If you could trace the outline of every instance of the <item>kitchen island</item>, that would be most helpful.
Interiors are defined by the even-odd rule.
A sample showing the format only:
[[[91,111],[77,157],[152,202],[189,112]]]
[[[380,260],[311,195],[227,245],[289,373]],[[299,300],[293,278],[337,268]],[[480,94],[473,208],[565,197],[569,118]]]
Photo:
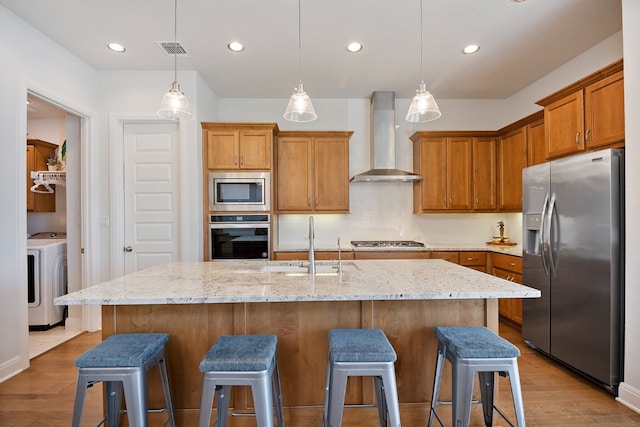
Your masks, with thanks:
[[[402,419],[405,425],[425,424],[437,348],[433,328],[438,325],[485,325],[497,331],[498,319],[498,298],[522,298],[539,297],[539,291],[441,260],[366,260],[343,262],[343,274],[336,274],[332,265],[320,264],[316,276],[307,274],[297,263],[250,261],[176,263],[153,267],[55,299],[57,304],[102,306],[102,337],[116,333],[139,332],[168,332],[171,337],[167,347],[174,404],[179,425],[193,425],[198,413],[202,376],[198,369],[200,359],[219,336],[230,334],[274,334],[278,336],[278,356],[287,423],[289,427],[321,425],[325,374],[328,347],[327,334],[330,328],[380,328],[387,334],[398,355],[396,372]],[[374,395],[371,379],[349,380],[347,403],[373,403]],[[239,413],[250,411],[251,401],[248,390],[237,389],[232,396],[234,411]],[[162,406],[160,387],[152,383],[150,394],[154,406]],[[357,409],[356,418],[377,417],[376,409]],[[349,425],[350,409],[345,414],[345,426]]]

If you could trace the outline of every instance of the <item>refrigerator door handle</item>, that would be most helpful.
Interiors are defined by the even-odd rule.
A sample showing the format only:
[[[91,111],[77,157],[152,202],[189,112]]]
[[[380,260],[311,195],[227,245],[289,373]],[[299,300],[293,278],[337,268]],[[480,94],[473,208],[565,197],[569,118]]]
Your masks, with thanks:
[[[551,233],[553,217],[555,209],[556,199],[556,195],[557,194],[553,193],[549,202],[549,206],[547,214],[546,242],[549,258],[549,265],[551,273],[554,277],[556,273],[557,261],[554,257],[551,239]]]
[[[549,194],[547,193],[544,200],[542,208],[541,217],[542,218],[540,226],[539,241],[539,245],[541,249],[541,257],[544,270],[546,275],[549,276],[549,268],[547,262],[547,251],[545,243],[545,229],[546,231],[545,222],[546,213],[548,206],[549,198]]]

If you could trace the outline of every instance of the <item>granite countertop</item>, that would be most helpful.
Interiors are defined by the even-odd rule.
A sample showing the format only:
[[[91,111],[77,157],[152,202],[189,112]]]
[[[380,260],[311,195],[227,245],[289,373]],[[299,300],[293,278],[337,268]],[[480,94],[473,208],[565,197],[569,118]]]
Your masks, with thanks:
[[[264,302],[370,300],[479,299],[540,297],[540,291],[442,260],[359,260],[343,262],[342,275],[320,273],[314,276],[306,273],[288,274],[280,272],[261,272],[268,263],[261,261],[182,262],[156,266],[69,294],[54,299],[56,305],[116,305],[139,304],[190,304],[213,303]],[[290,265],[281,261],[270,261],[270,265]]]
[[[361,247],[355,248],[349,244],[340,247],[343,252],[365,251],[369,252],[380,251],[392,251],[396,252],[409,251],[485,251],[499,253],[521,257],[522,255],[522,245],[520,244],[510,246],[504,245],[489,245],[485,243],[473,243],[435,244],[426,243],[424,247]],[[274,252],[307,252],[309,248],[302,248],[298,246],[279,245],[281,246],[274,248]],[[315,249],[317,252],[322,251],[338,251],[337,246],[329,246],[325,247],[321,245],[317,245]]]

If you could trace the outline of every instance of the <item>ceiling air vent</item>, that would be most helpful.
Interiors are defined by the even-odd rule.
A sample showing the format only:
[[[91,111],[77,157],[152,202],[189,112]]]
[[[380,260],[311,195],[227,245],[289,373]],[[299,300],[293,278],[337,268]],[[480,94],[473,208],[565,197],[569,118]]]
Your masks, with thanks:
[[[167,42],[157,42],[160,47],[170,56],[179,55],[187,55],[186,51],[180,43],[179,41],[169,41]]]

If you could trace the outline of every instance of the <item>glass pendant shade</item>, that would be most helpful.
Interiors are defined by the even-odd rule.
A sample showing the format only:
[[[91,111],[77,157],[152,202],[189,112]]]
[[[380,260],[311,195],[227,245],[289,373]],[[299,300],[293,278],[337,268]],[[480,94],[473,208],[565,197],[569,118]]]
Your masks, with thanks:
[[[315,120],[317,116],[310,98],[304,90],[302,82],[298,85],[290,99],[284,114],[283,117],[287,120],[295,122],[309,122]]]
[[[426,122],[437,119],[441,116],[441,113],[435,99],[426,88],[426,84],[422,81],[413,99],[405,119],[409,122]]]
[[[160,107],[157,112],[158,115],[166,119],[175,120],[192,120],[194,117],[191,112],[188,100],[184,93],[180,90],[180,86],[178,82],[174,81],[170,90],[163,97]]]

